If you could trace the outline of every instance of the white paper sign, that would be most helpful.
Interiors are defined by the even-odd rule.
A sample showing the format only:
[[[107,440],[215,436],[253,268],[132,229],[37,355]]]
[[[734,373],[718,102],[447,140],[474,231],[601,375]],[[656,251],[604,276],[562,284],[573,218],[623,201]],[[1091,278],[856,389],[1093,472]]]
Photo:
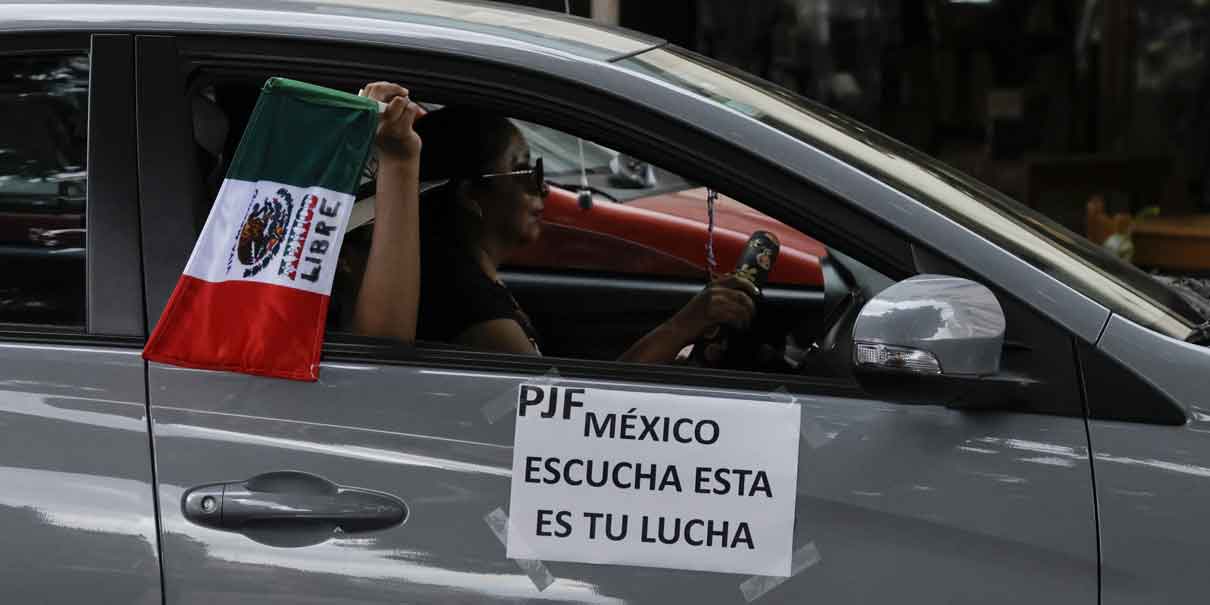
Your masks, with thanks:
[[[797,477],[800,408],[794,404],[543,385],[520,385],[518,397],[507,545],[508,558],[628,565],[777,576],[790,575]]]

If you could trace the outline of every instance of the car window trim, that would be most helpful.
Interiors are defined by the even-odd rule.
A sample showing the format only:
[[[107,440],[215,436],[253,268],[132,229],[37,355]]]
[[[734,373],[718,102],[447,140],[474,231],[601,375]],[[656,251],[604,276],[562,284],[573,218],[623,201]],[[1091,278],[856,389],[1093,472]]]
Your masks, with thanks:
[[[469,350],[440,343],[421,343],[409,345],[344,333],[329,333],[322,350],[321,363],[357,363],[464,371],[522,374],[536,377],[556,373],[560,377],[612,381],[639,382],[772,393],[801,394],[857,399],[869,399],[855,382],[847,379],[753,372],[670,364],[642,364],[614,361],[510,354]]]
[[[180,56],[176,74],[165,73],[168,65],[149,66],[140,62],[138,78],[153,81],[185,74],[189,81],[201,70],[214,76],[271,72],[353,82],[357,77],[406,81],[418,98],[425,94],[458,99],[584,136],[594,131],[602,135],[593,139],[621,152],[644,150],[642,158],[692,180],[696,174],[708,174],[718,190],[732,198],[757,201],[749,205],[813,234],[827,232],[833,241],[845,241],[873,267],[900,279],[912,273],[908,241],[888,227],[851,208],[822,189],[761,158],[750,157],[743,167],[717,159],[744,152],[739,144],[672,122],[627,100],[608,96],[550,76],[469,57],[438,56],[416,51],[326,42],[319,44],[296,40],[267,40],[214,35],[174,35]],[[791,391],[859,398],[866,396],[851,378],[829,379],[805,376],[697,368],[677,365],[643,365],[609,361],[508,355],[429,346],[402,346],[331,333],[323,348],[323,361],[405,365],[479,371],[504,371],[541,374],[556,366],[562,374],[601,380],[629,380],[762,391],[783,387]],[[146,253],[162,259],[161,250],[147,241]],[[801,211],[803,197],[810,198],[814,216]],[[529,83],[541,83],[543,94],[525,92]],[[162,287],[149,273],[148,290]],[[192,131],[181,129],[175,134],[191,141]],[[179,214],[169,213],[176,222],[184,221]],[[660,144],[658,153],[648,152]]]
[[[89,334],[77,328],[69,328],[32,324],[8,324],[0,324],[0,342],[5,344],[20,343],[54,346],[69,346],[142,349],[146,339],[141,336],[128,336],[108,334]]]

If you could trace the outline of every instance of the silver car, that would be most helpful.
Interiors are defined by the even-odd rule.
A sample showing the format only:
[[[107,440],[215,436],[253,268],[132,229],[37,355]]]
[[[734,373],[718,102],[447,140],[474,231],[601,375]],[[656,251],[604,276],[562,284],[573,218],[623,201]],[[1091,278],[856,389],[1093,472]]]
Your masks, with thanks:
[[[434,0],[296,2],[222,0],[199,5],[158,1],[0,3],[0,107],[6,107],[0,132],[0,322],[0,600],[6,603],[410,603],[414,602],[1007,603],[1119,604],[1205,601],[1210,589],[1204,565],[1210,534],[1201,524],[1210,495],[1210,366],[1204,305],[1113,258],[1006,197],[872,131],[768,84],[653,38],[553,14]],[[330,324],[318,384],[146,364],[139,354],[185,264],[261,81],[275,74],[352,90],[373,79],[403,82],[425,101],[472,103],[589,140],[721,192],[827,245],[821,287],[769,286],[760,310],[761,336],[779,359],[724,369],[604,362],[613,342],[641,333],[685,302],[704,282],[665,276],[564,271],[553,257],[549,270],[512,270],[504,277],[542,330],[560,343],[543,358],[491,354],[428,343],[407,346],[356,337]],[[537,379],[575,386],[798,405],[802,414],[791,575],[782,579],[621,565],[509,560],[496,530],[509,500],[514,422],[485,413],[514,398],[519,384]],[[50,185],[84,169],[88,180],[81,222],[78,194]],[[333,494],[360,494],[399,506],[346,507]],[[84,228],[87,237],[57,246],[46,231]]]

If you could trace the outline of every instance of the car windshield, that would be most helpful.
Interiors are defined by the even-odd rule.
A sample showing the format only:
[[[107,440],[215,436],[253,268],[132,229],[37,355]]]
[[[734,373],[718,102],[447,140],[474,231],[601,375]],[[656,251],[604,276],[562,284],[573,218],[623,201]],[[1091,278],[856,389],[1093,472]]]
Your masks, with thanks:
[[[623,65],[719,103],[799,139],[822,148],[901,190],[1044,271],[1051,273],[1115,312],[1175,338],[1185,339],[1204,318],[1175,290],[1022,204],[928,156],[822,106],[759,78],[680,48],[664,47],[617,62]]]
[[[519,120],[513,120],[523,134],[531,149],[532,155],[544,157],[546,176],[557,180],[572,176],[579,178],[581,166],[580,139],[558,130],[541,125]],[[609,163],[617,153],[610,149],[589,141],[582,141],[583,168],[590,173],[609,172]]]

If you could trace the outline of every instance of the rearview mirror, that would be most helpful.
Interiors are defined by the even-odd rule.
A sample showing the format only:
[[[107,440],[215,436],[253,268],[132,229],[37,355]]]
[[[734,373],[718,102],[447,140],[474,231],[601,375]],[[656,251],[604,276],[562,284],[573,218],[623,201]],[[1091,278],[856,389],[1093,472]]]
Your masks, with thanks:
[[[634,189],[648,189],[653,188],[658,184],[655,173],[654,168],[648,163],[624,154],[616,154],[609,163],[610,172],[609,181],[610,186],[617,188]]]
[[[1005,315],[999,302],[989,288],[969,280],[941,275],[919,275],[899,282],[882,291],[865,304],[855,321],[853,329],[853,362],[858,381],[871,394],[899,402],[982,407],[1005,404],[1021,399],[1031,380],[1002,373],[1000,365],[1006,325]]]

